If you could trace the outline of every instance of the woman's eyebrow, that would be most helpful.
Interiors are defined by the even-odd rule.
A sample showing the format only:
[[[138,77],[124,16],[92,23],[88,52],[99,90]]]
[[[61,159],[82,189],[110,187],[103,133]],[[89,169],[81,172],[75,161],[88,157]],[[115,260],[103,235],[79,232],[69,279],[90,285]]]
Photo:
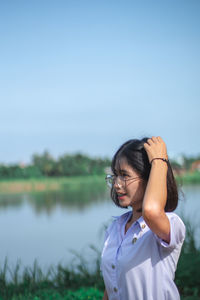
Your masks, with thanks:
[[[117,173],[115,174],[120,173],[124,173],[130,175],[130,172],[128,170],[122,169],[114,169],[114,173]]]
[[[129,171],[124,169],[122,169],[118,170],[122,173],[130,174],[130,172]]]

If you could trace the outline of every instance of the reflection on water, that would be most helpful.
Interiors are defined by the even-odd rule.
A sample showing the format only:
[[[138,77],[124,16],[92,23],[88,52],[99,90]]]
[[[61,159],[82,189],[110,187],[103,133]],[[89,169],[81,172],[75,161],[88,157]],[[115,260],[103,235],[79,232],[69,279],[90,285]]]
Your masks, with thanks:
[[[196,185],[195,184],[191,185],[187,185],[182,187],[183,194],[182,198],[180,202],[180,209],[179,211],[184,215],[191,219],[194,218],[195,215],[198,214],[200,207],[200,185]]]
[[[200,206],[200,185],[194,184],[192,185],[186,185],[182,187],[183,194],[178,207],[176,211],[182,218],[191,224],[194,229],[195,239],[198,247],[200,247],[200,220],[199,216]]]
[[[78,187],[68,184],[64,185],[61,190],[55,191],[48,191],[30,193],[16,194],[12,194],[0,195],[0,210],[11,207],[19,207],[23,205],[25,201],[29,203],[33,209],[36,214],[47,213],[48,215],[52,214],[56,207],[60,207],[64,210],[70,211],[77,210],[82,211],[88,208],[90,205],[108,198],[108,191],[104,183],[105,182],[89,182],[87,183],[80,183]]]
[[[110,198],[109,191],[106,187],[104,182],[94,182],[80,183],[74,186],[69,184],[65,184],[60,190],[54,191],[46,191],[30,193],[13,194],[6,194],[4,195],[0,194],[0,210],[7,210],[21,207],[26,204],[30,205],[35,213],[38,214],[46,213],[48,215],[52,214],[56,208],[60,207],[63,210],[72,211],[83,211],[87,209],[95,203],[105,201],[111,201]],[[186,217],[192,219],[190,220],[198,219],[198,214],[200,207],[200,185],[186,185],[188,186],[183,186],[179,192],[179,198],[180,198],[178,207],[176,211],[178,214]]]
[[[24,194],[20,194],[14,195],[16,194],[11,194],[1,195],[0,193],[0,210],[3,210],[8,209],[12,207],[16,207],[14,208],[20,207],[23,203],[26,197],[26,195]]]

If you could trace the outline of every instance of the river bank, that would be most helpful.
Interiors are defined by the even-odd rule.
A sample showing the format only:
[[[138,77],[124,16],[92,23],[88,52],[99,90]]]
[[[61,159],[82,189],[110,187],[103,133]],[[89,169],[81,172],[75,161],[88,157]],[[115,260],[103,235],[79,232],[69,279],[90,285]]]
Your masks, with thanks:
[[[105,186],[105,175],[92,175],[90,176],[84,176],[62,177],[47,177],[27,179],[20,179],[0,180],[0,194],[9,194],[27,192],[35,192],[52,191],[56,191],[64,189],[68,189],[75,190],[79,188],[83,184],[87,185],[91,185],[95,184]],[[195,172],[191,173],[191,171],[180,176],[175,177],[178,183],[183,185],[190,184],[200,184],[200,172]]]
[[[188,184],[200,184],[200,172],[198,171],[194,171],[196,172],[188,172],[178,176],[179,175],[175,176],[175,177],[178,183],[185,185]]]
[[[89,185],[94,184],[101,185],[105,185],[105,176],[103,175],[94,175],[92,176],[85,176],[63,177],[47,177],[27,179],[14,179],[0,180],[0,194],[17,193],[28,192],[37,192],[52,191],[56,191],[64,189],[69,188],[72,190],[75,190],[81,187],[79,186],[84,184]]]

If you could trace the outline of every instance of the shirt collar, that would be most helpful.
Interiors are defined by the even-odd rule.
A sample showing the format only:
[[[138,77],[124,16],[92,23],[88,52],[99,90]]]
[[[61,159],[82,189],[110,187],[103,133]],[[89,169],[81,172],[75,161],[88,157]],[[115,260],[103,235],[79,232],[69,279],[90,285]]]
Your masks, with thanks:
[[[146,222],[144,220],[142,215],[136,222],[139,224],[141,230],[145,229],[147,226]]]
[[[119,224],[121,224],[121,225],[129,219],[131,214],[132,214],[132,211],[129,211],[120,216],[113,216],[113,218],[118,220]],[[147,226],[146,222],[144,220],[142,215],[136,222],[140,227],[141,230],[144,230]]]
[[[112,216],[118,223],[122,225],[125,221],[126,223],[128,219],[129,219],[130,215],[132,212],[133,211],[129,211],[123,214],[124,215],[116,216]]]

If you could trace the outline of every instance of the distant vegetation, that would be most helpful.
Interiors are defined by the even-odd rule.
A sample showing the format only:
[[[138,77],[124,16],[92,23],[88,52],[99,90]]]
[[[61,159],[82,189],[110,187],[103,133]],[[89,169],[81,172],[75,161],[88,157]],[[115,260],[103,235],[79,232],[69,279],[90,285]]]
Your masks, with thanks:
[[[110,160],[107,158],[92,158],[86,155],[80,153],[74,154],[66,154],[60,157],[56,160],[46,151],[42,154],[33,154],[31,164],[27,165],[18,164],[12,165],[0,165],[0,179],[26,179],[31,178],[52,177],[76,176],[87,175],[100,175],[105,173],[105,168],[110,165]]]
[[[80,153],[72,154],[65,154],[61,156],[57,159],[53,158],[47,150],[43,154],[34,154],[29,165],[20,164],[8,165],[0,164],[0,180],[18,179],[43,178],[49,177],[53,178],[57,177],[64,177],[96,175],[101,175],[105,174],[105,169],[111,165],[111,160],[108,158],[92,158],[86,155]],[[170,158],[170,162],[174,171],[175,176],[179,179],[184,177],[184,183],[200,182],[200,155],[195,156],[191,157],[183,155],[176,160]]]
[[[199,155],[193,156],[188,156],[184,155],[180,156],[177,160],[173,159],[170,159],[170,162],[174,171],[176,171],[176,173],[180,173],[191,172],[198,170],[200,171],[200,153]]]

